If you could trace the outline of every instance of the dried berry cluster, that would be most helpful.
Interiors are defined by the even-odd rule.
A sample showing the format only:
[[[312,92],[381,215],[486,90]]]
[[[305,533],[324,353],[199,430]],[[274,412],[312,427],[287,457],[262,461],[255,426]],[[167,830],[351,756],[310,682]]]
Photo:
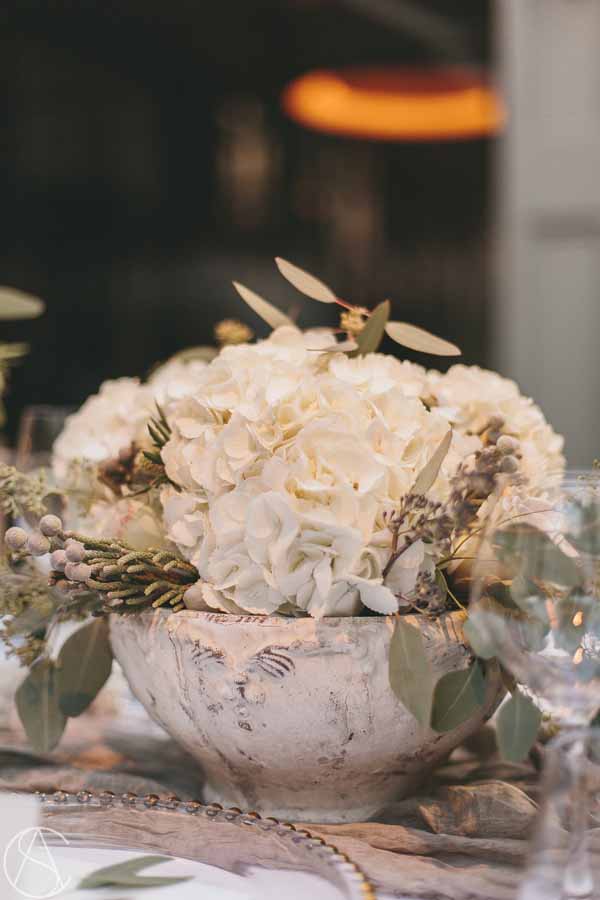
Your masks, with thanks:
[[[389,574],[397,560],[418,540],[432,547],[432,555],[438,563],[445,564],[452,560],[453,550],[461,540],[480,525],[478,514],[480,507],[496,488],[498,476],[502,475],[515,477],[519,467],[519,444],[514,438],[498,431],[505,424],[500,417],[494,417],[483,431],[486,446],[460,465],[452,479],[450,496],[444,503],[436,502],[421,494],[410,493],[406,496],[401,507],[390,519],[392,534],[392,553],[384,571],[384,576]],[[404,607],[430,613],[442,613],[446,607],[448,591],[439,569],[436,574],[424,572],[419,574],[415,587],[409,596],[398,598]]]
[[[170,551],[162,549],[136,550],[116,541],[93,539],[63,530],[62,521],[57,516],[47,515],[40,520],[39,532],[28,535],[22,528],[14,527],[7,531],[5,539],[10,550],[34,556],[50,555],[52,569],[50,581],[59,590],[74,594],[87,594],[91,591],[99,593],[102,599],[98,612],[124,612],[147,607],[157,608],[166,604],[174,611],[184,608],[184,595],[187,589],[197,581],[199,576],[196,568]]]

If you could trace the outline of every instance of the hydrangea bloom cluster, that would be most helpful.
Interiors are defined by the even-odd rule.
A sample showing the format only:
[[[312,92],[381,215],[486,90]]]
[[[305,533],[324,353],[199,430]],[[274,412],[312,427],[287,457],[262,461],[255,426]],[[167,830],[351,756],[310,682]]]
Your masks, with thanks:
[[[384,614],[398,609],[397,592],[413,589],[420,574],[432,568],[426,544],[414,545],[386,572],[392,545],[390,521],[451,426],[452,442],[430,496],[443,503],[450,493],[450,480],[464,460],[484,446],[483,431],[492,423],[518,442],[520,463],[528,475],[538,477],[562,465],[562,441],[546,422],[540,410],[510,381],[476,367],[454,366],[444,375],[378,352],[353,358],[331,350],[331,332],[282,326],[263,342],[225,347],[210,364],[166,367],[155,381],[145,385],[131,379],[108,383],[73,416],[55,448],[55,474],[63,481],[77,459],[99,461],[115,456],[133,442],[146,443],[145,426],[158,397],[172,432],[161,454],[171,484],[162,488],[158,513],[142,498],[105,498],[96,504],[98,533],[125,540],[136,527],[142,544],[171,544],[198,569],[200,580],[187,595],[188,606],[233,612],[325,616],[358,614],[364,606]]]
[[[122,378],[104,382],[98,393],[89,397],[78,411],[69,417],[53,448],[53,474],[58,487],[70,494],[73,499],[70,510],[70,525],[92,536],[105,536],[124,541],[139,550],[149,546],[162,547],[166,542],[161,517],[150,503],[127,496],[118,498],[98,480],[98,466],[129,452],[132,446],[150,449],[151,443],[147,427],[150,419],[156,412],[157,403],[166,410],[193,390],[207,364],[200,360],[182,361],[174,359],[156,370],[148,382],[143,383],[137,378]]]

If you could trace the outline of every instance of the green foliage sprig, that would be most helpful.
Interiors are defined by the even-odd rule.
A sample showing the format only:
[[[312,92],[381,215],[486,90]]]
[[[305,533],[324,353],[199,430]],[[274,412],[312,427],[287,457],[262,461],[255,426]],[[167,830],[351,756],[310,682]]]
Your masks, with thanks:
[[[342,299],[327,285],[319,279],[297,266],[277,256],[275,262],[282,276],[306,297],[325,304],[335,304],[343,309],[340,331],[345,332],[346,339],[337,345],[333,344],[330,350],[347,353],[352,356],[376,352],[385,334],[397,343],[412,350],[440,356],[458,356],[461,352],[457,346],[409,323],[389,320],[391,309],[390,301],[385,300],[372,310],[349,303]],[[253,311],[273,328],[295,325],[289,317],[258,294],[238,282],[233,282],[236,291]]]
[[[43,471],[32,474],[25,474],[13,467],[4,463],[0,463],[0,507],[4,516],[10,519],[15,519],[20,517],[38,519],[42,517],[48,510],[46,499],[48,495],[48,487],[46,477]]]

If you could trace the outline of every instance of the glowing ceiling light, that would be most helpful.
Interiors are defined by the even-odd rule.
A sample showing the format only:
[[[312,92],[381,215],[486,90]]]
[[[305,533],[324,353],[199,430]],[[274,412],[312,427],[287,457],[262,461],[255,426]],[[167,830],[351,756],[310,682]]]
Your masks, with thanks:
[[[389,141],[428,141],[461,140],[494,135],[500,131],[506,119],[506,112],[499,96],[478,73],[462,68],[358,67],[339,70],[317,70],[303,75],[286,87],[281,101],[288,115],[306,127],[325,132],[359,138]]]

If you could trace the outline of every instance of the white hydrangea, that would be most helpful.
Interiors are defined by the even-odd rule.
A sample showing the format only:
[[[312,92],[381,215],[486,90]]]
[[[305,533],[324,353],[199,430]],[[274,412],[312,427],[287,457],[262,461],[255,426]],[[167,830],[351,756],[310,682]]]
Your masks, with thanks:
[[[201,580],[194,588],[193,605],[230,612],[324,616],[359,614],[364,605],[383,614],[397,610],[396,593],[410,593],[420,572],[432,573],[435,564],[426,545],[418,540],[386,574],[391,547],[389,520],[452,425],[454,437],[430,496],[442,502],[448,497],[451,479],[463,459],[482,447],[481,433],[493,415],[505,421],[504,430],[518,439],[524,473],[533,478],[562,465],[562,439],[554,433],[537,407],[512,382],[476,367],[454,366],[444,375],[380,353],[354,358],[330,350],[334,337],[328,330],[302,331],[282,326],[263,342],[225,347],[211,363],[175,361],[161,368],[145,386],[132,378],[107,383],[69,421],[55,448],[54,468],[59,482],[74,472],[73,462],[84,460],[93,467],[146,438],[146,426],[158,400],[165,412],[172,434],[161,454],[171,484],[162,488],[159,514],[143,499],[100,496],[86,513],[90,533],[119,537],[136,546],[159,545],[167,539],[198,568]]]
[[[532,483],[538,482],[549,473],[561,470],[564,466],[563,447],[563,438],[554,432],[533,400],[522,395],[516,383],[492,371],[488,371],[475,366],[455,365],[445,374],[429,372],[429,381],[431,392],[438,404],[438,411],[457,429],[464,433],[476,433],[485,427],[491,416],[501,416],[505,423],[503,430],[518,439],[522,458],[522,471]]]
[[[206,368],[207,363],[200,359],[183,359],[175,357],[156,369],[149,378],[148,384],[152,392],[154,400],[162,407],[167,408],[174,402],[192,393],[201,375]]]
[[[66,424],[53,449],[53,474],[57,485],[71,495],[68,515],[69,526],[92,536],[120,539],[137,549],[149,546],[159,547],[165,543],[165,532],[161,517],[144,501],[127,498],[117,500],[112,492],[97,480],[98,466],[109,460],[117,458],[121,451],[127,451],[134,443],[141,447],[151,447],[147,426],[151,417],[155,415],[157,402],[166,411],[194,390],[207,364],[199,360],[173,360],[160,367],[146,384],[135,378],[124,378],[103,382],[98,393],[89,397],[78,411],[68,417]]]
[[[104,461],[117,457],[120,451],[129,447],[134,440],[145,440],[146,425],[153,412],[154,397],[151,391],[136,378],[121,378],[103,383],[98,393],[89,397],[78,411],[68,417],[65,427],[55,443],[53,450],[53,472],[58,484],[64,486],[69,483],[71,465],[76,462],[94,466]]]
[[[69,523],[71,527],[82,533],[92,537],[110,538],[121,541],[135,549],[160,548],[167,544],[162,516],[147,503],[134,497],[124,497],[119,499],[104,500],[100,499],[93,502],[86,514]]]
[[[531,402],[522,397],[515,385],[489,372],[457,366],[444,376],[382,354],[356,358],[316,351],[331,345],[330,335],[283,327],[259,344],[228,347],[205,369],[193,393],[172,406],[168,417],[173,436],[162,452],[168,477],[181,489],[164,488],[162,498],[167,533],[179,550],[199,568],[205,605],[230,612],[272,613],[282,611],[316,616],[357,614],[364,605],[383,613],[398,608],[393,590],[410,591],[419,572],[433,568],[423,545],[415,545],[383,584],[384,567],[390,553],[391,537],[386,518],[409,491],[451,425],[455,428],[452,444],[432,493],[439,500],[447,498],[450,478],[462,460],[483,445],[478,433],[494,413],[505,417],[508,431],[522,441],[525,465],[552,466],[560,457],[560,441]]]
[[[93,470],[101,463],[117,457],[122,450],[126,450],[134,443],[143,446],[150,446],[147,426],[149,419],[156,414],[156,403],[166,410],[193,391],[208,364],[200,360],[184,361],[175,359],[158,368],[148,382],[143,384],[138,378],[121,378],[104,382],[97,393],[89,397],[77,411],[68,417],[64,428],[53,447],[53,472],[58,486],[81,490],[81,476],[93,475]]]

